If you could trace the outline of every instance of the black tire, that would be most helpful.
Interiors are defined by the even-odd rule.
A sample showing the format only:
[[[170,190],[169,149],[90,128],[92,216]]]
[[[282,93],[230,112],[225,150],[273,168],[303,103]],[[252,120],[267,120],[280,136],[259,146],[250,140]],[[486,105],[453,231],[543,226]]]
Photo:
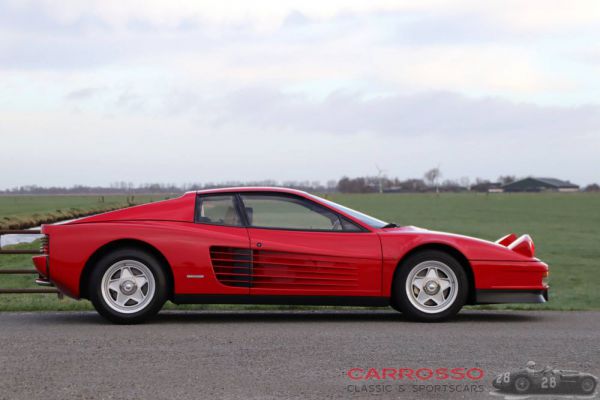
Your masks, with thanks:
[[[94,265],[92,273],[90,275],[88,290],[90,300],[99,314],[111,322],[119,324],[135,324],[143,322],[156,315],[160,310],[168,298],[167,281],[165,274],[160,262],[152,255],[140,249],[134,248],[119,248],[105,255]],[[120,312],[112,308],[103,297],[102,286],[103,277],[112,266],[119,262],[126,260],[132,260],[141,264],[148,268],[154,280],[154,293],[147,301],[144,307],[138,311],[131,313]]]
[[[402,313],[402,310],[397,304],[394,300],[393,298],[392,301],[390,303],[390,307],[394,310],[398,312]]]
[[[529,392],[531,388],[531,382],[529,378],[525,376],[518,376],[515,380],[513,386],[513,388],[515,392],[520,394],[524,394]]]
[[[465,303],[467,299],[469,289],[467,276],[463,267],[455,258],[445,252],[437,250],[424,250],[410,256],[400,264],[394,278],[391,303],[393,308],[398,309],[409,319],[424,322],[436,322],[445,320],[457,314]],[[450,268],[456,277],[456,295],[453,301],[448,303],[448,307],[436,312],[425,312],[417,308],[410,300],[406,288],[407,280],[412,271],[422,263],[428,261],[434,261],[439,262]]]
[[[587,376],[587,377],[582,378],[580,382],[580,386],[581,392],[588,395],[594,393],[597,384],[596,380],[592,377]]]

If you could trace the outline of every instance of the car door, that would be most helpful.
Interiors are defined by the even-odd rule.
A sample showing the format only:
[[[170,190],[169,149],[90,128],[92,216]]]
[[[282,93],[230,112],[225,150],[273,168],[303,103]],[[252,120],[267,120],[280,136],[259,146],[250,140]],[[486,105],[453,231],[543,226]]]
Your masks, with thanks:
[[[249,295],[251,264],[251,254],[248,233],[242,219],[237,196],[233,194],[223,194],[201,194],[197,196],[195,212],[195,222],[191,236],[192,244],[195,250],[195,268],[194,273],[187,272],[184,287],[178,289],[180,293],[212,294]]]
[[[295,195],[268,193],[240,193],[241,202],[246,214],[252,254],[252,274],[250,295],[305,295],[378,296],[381,291],[381,247],[378,235],[363,228],[339,214],[308,199]]]

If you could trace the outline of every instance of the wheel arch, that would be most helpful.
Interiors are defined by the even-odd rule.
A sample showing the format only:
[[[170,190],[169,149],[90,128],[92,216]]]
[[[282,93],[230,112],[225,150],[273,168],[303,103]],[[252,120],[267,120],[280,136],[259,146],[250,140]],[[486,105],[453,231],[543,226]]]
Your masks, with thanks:
[[[398,274],[403,264],[408,258],[417,253],[428,250],[436,250],[444,252],[455,258],[461,265],[464,269],[467,276],[468,284],[468,295],[466,304],[475,304],[475,281],[473,271],[470,263],[464,254],[456,248],[447,244],[441,243],[427,243],[416,246],[405,254],[403,256],[398,262],[393,274],[391,284],[391,292],[393,300],[394,289],[393,285],[396,280],[396,274]]]
[[[80,297],[88,299],[89,297],[87,283],[94,266],[100,258],[109,253],[120,248],[134,248],[142,250],[156,257],[164,271],[167,278],[168,299],[171,299],[174,292],[174,278],[172,269],[166,257],[154,246],[144,241],[137,239],[119,239],[105,244],[96,250],[88,259],[81,274],[79,283]]]

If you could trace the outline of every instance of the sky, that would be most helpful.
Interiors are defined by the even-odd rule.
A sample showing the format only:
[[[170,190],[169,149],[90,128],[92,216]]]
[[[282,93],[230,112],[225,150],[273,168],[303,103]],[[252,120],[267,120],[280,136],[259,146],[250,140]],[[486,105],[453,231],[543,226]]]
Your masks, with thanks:
[[[461,1],[380,1],[376,0],[276,1],[38,0],[0,0],[0,189],[26,185],[108,185],[115,181],[176,183],[275,180],[327,180],[350,176],[376,175],[380,167],[389,177],[422,177],[425,171],[439,165],[443,179],[479,178],[495,179],[501,175],[556,177],[583,185],[600,181],[600,4],[597,0]]]

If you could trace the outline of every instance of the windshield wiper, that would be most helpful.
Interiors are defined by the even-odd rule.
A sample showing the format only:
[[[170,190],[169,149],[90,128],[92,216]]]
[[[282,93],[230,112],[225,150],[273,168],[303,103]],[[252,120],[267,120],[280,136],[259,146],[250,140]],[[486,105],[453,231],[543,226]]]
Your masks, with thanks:
[[[388,223],[382,227],[382,229],[389,228],[393,228],[398,227],[398,225],[394,223]]]

